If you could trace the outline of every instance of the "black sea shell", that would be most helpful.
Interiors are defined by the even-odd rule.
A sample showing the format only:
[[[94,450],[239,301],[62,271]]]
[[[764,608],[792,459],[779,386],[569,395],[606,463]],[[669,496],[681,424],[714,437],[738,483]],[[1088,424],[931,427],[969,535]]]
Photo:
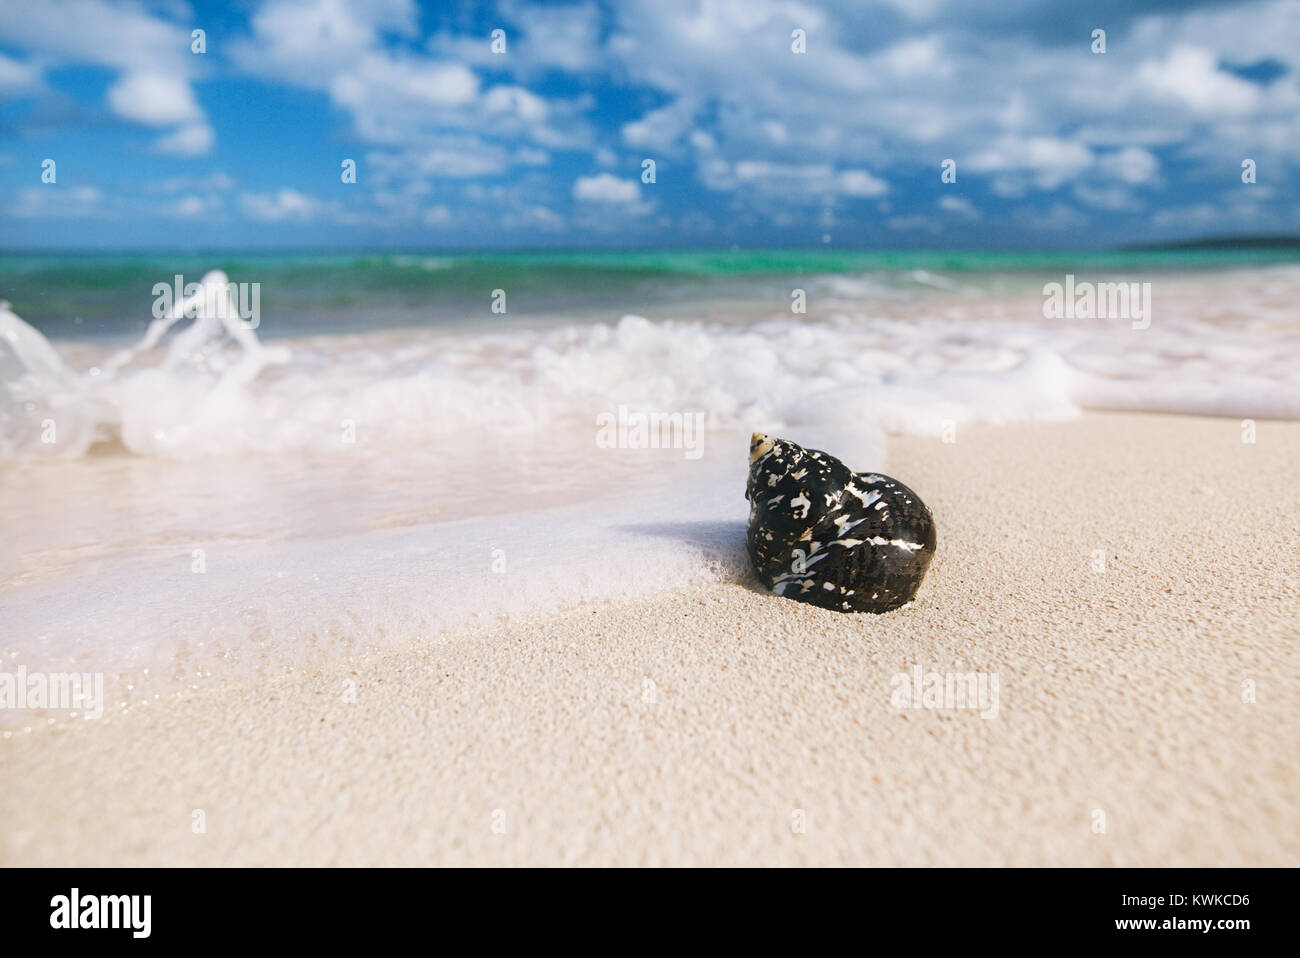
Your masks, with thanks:
[[[912,490],[888,476],[853,472],[836,457],[756,432],[751,438],[749,475],[745,497],[751,501],[747,538],[749,554],[761,581],[779,595],[842,612],[886,612],[910,602],[916,594],[936,548],[935,526],[929,509]]]

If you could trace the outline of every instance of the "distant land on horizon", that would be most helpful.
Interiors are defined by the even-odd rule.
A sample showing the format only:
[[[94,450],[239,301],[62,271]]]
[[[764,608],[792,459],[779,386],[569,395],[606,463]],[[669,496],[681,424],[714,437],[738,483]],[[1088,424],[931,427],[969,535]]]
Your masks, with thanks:
[[[1139,251],[1185,249],[1300,249],[1300,235],[1245,235],[1243,236],[1217,236],[1194,239],[1190,240],[1128,244],[1118,247],[1119,251]]]

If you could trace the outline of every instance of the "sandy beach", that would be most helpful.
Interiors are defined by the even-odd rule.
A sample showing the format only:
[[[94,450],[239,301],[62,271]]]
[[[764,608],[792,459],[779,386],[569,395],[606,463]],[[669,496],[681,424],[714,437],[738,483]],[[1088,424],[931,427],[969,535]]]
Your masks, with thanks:
[[[1300,774],[1294,765],[1299,685],[1300,423],[1259,421],[1255,443],[1243,443],[1240,420],[1093,413],[1074,423],[963,428],[955,441],[891,438],[888,469],[925,495],[939,524],[939,551],[916,603],[886,616],[836,614],[780,599],[750,580],[569,610],[312,672],[214,688],[90,720],[67,720],[0,740],[0,863],[7,865],[1300,865]],[[995,708],[897,708],[898,675],[982,674]],[[743,498],[737,489],[736,548],[742,548]]]

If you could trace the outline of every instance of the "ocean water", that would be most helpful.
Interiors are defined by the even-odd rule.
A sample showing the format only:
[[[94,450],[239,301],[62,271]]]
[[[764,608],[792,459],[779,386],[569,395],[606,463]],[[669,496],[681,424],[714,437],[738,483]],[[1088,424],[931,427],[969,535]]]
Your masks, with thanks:
[[[634,312],[654,318],[703,315],[714,302],[788,305],[793,280],[826,293],[870,293],[883,297],[903,297],[926,288],[928,281],[963,281],[967,289],[997,292],[1040,290],[1043,278],[1073,274],[1106,278],[1133,272],[1168,275],[1297,262],[1296,250],[1149,250],[1129,252],[909,252],[794,250],[754,251],[429,254],[186,254],[82,255],[0,254],[0,298],[9,300],[18,314],[51,337],[120,339],[142,331],[148,320],[153,286],[179,273],[194,282],[210,269],[223,269],[234,282],[260,282],[267,321],[264,338],[408,328],[504,326],[516,319],[609,320],[611,313]],[[491,313],[491,292],[497,288],[508,291],[508,314]]]
[[[887,469],[887,435],[905,433],[959,441],[964,424],[1069,419],[1090,408],[1300,419],[1300,264],[1295,253],[1180,251],[1099,255],[807,252],[323,256],[3,256],[0,264],[0,443],[0,668],[105,671],[116,702],[174,694],[226,674],[257,675],[413,641],[453,641],[467,624],[742,575],[747,435],[756,428],[829,450],[859,469]],[[155,346],[135,350],[152,317],[154,283],[197,282],[209,269],[224,269],[232,283],[260,284],[258,325],[247,333],[183,317]],[[1135,283],[1142,307],[1116,316],[1045,312],[1045,285],[1093,283]],[[924,496],[925,476],[900,477]]]

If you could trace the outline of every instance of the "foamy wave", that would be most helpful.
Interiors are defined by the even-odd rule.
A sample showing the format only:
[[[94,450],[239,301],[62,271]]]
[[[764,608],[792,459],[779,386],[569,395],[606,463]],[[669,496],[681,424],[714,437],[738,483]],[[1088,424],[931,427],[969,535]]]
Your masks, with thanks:
[[[117,376],[73,373],[36,332],[5,310],[6,334],[0,341],[0,456],[82,455],[96,441],[117,438],[136,454],[181,457],[228,454],[337,453],[346,423],[368,442],[392,450],[449,438],[524,435],[555,427],[590,427],[596,414],[614,407],[705,412],[710,427],[781,428],[839,425],[906,433],[935,433],[949,422],[1004,422],[1067,417],[1084,407],[1284,418],[1300,416],[1300,384],[1292,357],[1300,354],[1300,336],[1293,332],[1187,321],[1133,329],[1126,323],[1074,323],[982,320],[968,317],[896,319],[841,313],[818,319],[769,319],[746,325],[625,318],[616,323],[496,334],[363,335],[319,338],[292,343],[293,364],[265,369],[232,349],[205,352],[202,360],[123,370]],[[58,442],[42,442],[42,423],[57,422]]]

